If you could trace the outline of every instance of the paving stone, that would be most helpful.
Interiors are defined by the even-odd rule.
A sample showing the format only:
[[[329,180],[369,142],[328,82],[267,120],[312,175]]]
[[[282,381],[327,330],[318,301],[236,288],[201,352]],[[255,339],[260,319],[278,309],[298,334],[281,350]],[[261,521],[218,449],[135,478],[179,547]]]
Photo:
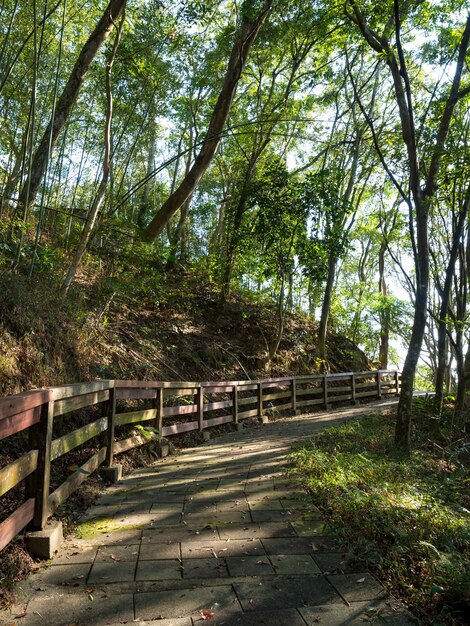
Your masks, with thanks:
[[[269,574],[273,575],[275,572],[269,560],[266,556],[259,555],[257,556],[231,557],[227,557],[227,563],[230,576],[236,577],[253,576],[261,576]]]
[[[293,512],[289,510],[280,509],[282,510],[252,510],[251,514],[254,522],[261,522],[289,521],[301,518],[302,514],[299,512]]]
[[[304,575],[300,577],[279,576],[274,579],[257,579],[251,582],[234,583],[234,588],[245,612],[246,611],[294,608],[309,605],[318,605],[343,602],[339,595],[323,576]]]
[[[314,626],[317,624],[324,626],[364,626],[365,623],[371,623],[383,626],[411,626],[416,623],[404,610],[395,607],[388,603],[373,601],[371,602],[356,602],[349,606],[337,604],[322,606],[299,608],[299,611],[306,622],[307,626]]]
[[[193,529],[186,526],[180,526],[176,527],[160,527],[152,529],[144,529],[142,535],[142,544],[151,543],[178,542],[184,541],[185,543],[192,542],[202,542],[218,540],[219,536],[217,530],[213,528]]]
[[[186,558],[204,558],[211,554],[216,558],[231,556],[260,555],[265,555],[265,551],[260,540],[231,540],[229,541],[215,541],[203,543],[182,543],[181,548],[183,561]]]
[[[322,535],[325,531],[325,526],[322,520],[317,520],[297,520],[293,519],[291,523],[296,532],[300,536],[305,536],[309,537],[313,536]]]
[[[82,548],[72,545],[73,546],[62,548],[60,552],[49,562],[55,566],[71,564],[90,564],[94,561],[98,548],[96,547]]]
[[[311,503],[311,501],[303,499],[283,498],[279,499],[282,507],[287,509],[291,508],[295,510],[307,510],[318,515],[322,515],[321,514],[320,510]]]
[[[212,587],[180,589],[169,591],[138,593],[134,595],[135,607],[135,618],[142,620],[158,620],[159,618],[182,617],[192,616],[196,619],[200,619],[202,611],[227,612],[240,609],[239,603],[231,585],[221,585]]]
[[[106,583],[125,582],[130,582],[134,580],[134,577],[136,565],[134,562],[117,562],[111,561],[109,562],[94,563],[90,574],[88,578],[88,584]]]
[[[329,582],[336,588],[346,601],[350,602],[354,602],[372,600],[385,597],[385,593],[383,588],[369,573],[356,573],[354,574],[330,575],[328,578]]]
[[[142,543],[140,548],[139,561],[149,560],[170,559],[180,559],[180,544],[176,542],[174,543]]]
[[[281,574],[299,575],[304,574],[320,574],[321,570],[320,569],[313,559],[312,556],[307,554],[303,555],[289,554],[291,555],[279,555],[271,556],[270,558],[276,573]]]
[[[42,585],[61,586],[69,586],[85,584],[89,572],[92,564],[81,564],[53,565],[47,566],[35,572],[30,576],[30,580],[33,587],[41,587]]]
[[[251,519],[249,511],[234,511],[230,512],[225,512],[207,513],[203,512],[193,513],[188,513],[184,515],[184,520],[185,522],[194,526],[198,526],[205,527],[206,525],[227,524],[242,522],[251,522]]]
[[[29,603],[27,609],[27,617],[20,622],[29,626],[62,626],[72,624],[79,626],[107,626],[114,623],[118,623],[116,619],[118,615],[119,623],[132,623],[134,617],[133,594],[105,595],[98,593],[92,595],[93,601],[83,591],[79,594],[73,594],[55,595],[43,594],[35,596]]]
[[[244,499],[229,501],[219,501],[216,505],[217,509],[217,513],[229,513],[234,511],[238,512],[242,512],[249,515],[249,509],[248,504],[245,498]]]
[[[323,553],[315,553],[313,557],[323,573],[330,574],[344,574],[364,571],[364,567],[360,560],[349,554],[338,552],[327,552]]]
[[[110,532],[103,531],[103,533],[94,535],[85,539],[76,541],[77,545],[89,547],[97,545],[107,545],[111,544],[115,545],[120,544],[132,544],[130,543],[140,544],[142,534],[142,530],[138,529],[131,529],[127,530]],[[97,528],[97,533],[100,531]]]
[[[293,554],[316,553],[321,550],[331,550],[331,541],[324,537],[292,537],[288,538],[275,538],[261,539],[266,550],[269,555],[284,554]]]
[[[154,510],[151,514],[151,520],[145,525],[148,527],[156,526],[161,524],[169,526],[173,525],[177,526],[181,520],[181,512],[163,511]]]
[[[162,619],[147,621],[134,621],[137,626],[193,626],[193,620],[189,617],[183,617],[179,618],[177,617],[174,619]]]
[[[224,614],[216,613],[209,623],[213,626],[305,626],[305,622],[296,609],[284,609],[286,610],[266,611],[254,611],[247,613],[242,612],[238,613]],[[204,622],[195,619],[194,626],[202,626]]]
[[[113,545],[101,547],[98,549],[96,557],[96,562],[117,561],[136,561],[139,554],[139,546],[136,544],[131,544],[129,545]]]
[[[136,581],[161,580],[169,580],[180,579],[182,575],[181,561],[175,559],[173,560],[143,560],[138,563],[135,577]]]
[[[153,514],[173,514],[182,513],[184,506],[184,502],[154,502],[151,504],[150,513]]]
[[[248,503],[251,511],[268,510],[273,511],[277,510],[279,511],[284,509],[281,502],[278,498],[265,497],[258,500],[250,498]]]
[[[227,567],[225,559],[211,557],[209,558],[195,558],[185,559],[183,562],[183,577],[185,578],[208,578],[206,579],[215,578],[228,577]]]
[[[289,523],[281,522],[268,522],[261,524],[250,523],[246,524],[235,524],[227,526],[217,526],[221,540],[231,539],[285,537],[296,536],[296,532]]]

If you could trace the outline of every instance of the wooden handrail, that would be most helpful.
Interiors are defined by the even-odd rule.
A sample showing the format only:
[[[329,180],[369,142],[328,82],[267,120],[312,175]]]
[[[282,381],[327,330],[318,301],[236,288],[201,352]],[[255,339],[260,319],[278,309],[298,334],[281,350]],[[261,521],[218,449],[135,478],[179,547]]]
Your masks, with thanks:
[[[0,494],[4,494],[26,480],[26,501],[0,523],[0,551],[28,524],[33,529],[41,529],[60,504],[93,472],[101,466],[111,466],[115,455],[147,442],[194,430],[202,430],[230,422],[236,424],[249,417],[261,417],[265,411],[289,410],[297,413],[300,408],[316,407],[330,408],[333,403],[348,401],[356,405],[360,398],[382,397],[382,393],[399,394],[399,374],[395,369],[269,378],[256,380],[191,382],[185,381],[170,381],[101,380],[29,391],[0,399],[0,440],[29,428],[29,450],[22,456],[0,470]],[[101,437],[104,445],[51,494],[50,483],[51,462],[95,437]],[[102,406],[102,416],[56,439],[52,438],[54,420],[65,414],[95,405]],[[115,429],[127,424],[145,424],[150,422],[152,428],[148,437],[142,434],[115,442]],[[116,412],[116,400],[126,400],[150,399],[151,408]],[[167,398],[186,400],[184,404],[163,405]],[[214,415],[214,411],[226,411],[223,415]],[[182,421],[185,416],[190,420]]]

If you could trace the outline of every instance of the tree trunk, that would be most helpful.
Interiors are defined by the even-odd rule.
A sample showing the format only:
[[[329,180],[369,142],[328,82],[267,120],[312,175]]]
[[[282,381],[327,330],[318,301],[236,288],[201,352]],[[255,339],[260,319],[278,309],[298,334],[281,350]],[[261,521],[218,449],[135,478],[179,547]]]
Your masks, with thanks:
[[[231,53],[223,85],[214,108],[208,129],[199,152],[191,169],[177,188],[164,203],[151,222],[143,232],[143,238],[147,241],[154,241],[163,230],[169,220],[195,190],[201,178],[211,162],[220,142],[221,135],[245,64],[251,47],[255,40],[261,27],[266,20],[272,4],[272,0],[265,0],[260,15],[254,19],[249,18],[247,3],[243,3],[242,7],[243,15]]]
[[[316,352],[317,356],[321,361],[323,365],[326,360],[326,342],[329,314],[336,272],[336,266],[337,260],[333,252],[331,252],[328,259],[328,272],[326,285],[323,299],[319,330],[317,346]]]
[[[381,370],[388,370],[388,360],[390,329],[390,312],[387,300],[388,295],[386,282],[385,279],[385,259],[386,243],[382,243],[380,247],[379,256],[379,291],[382,301],[382,305],[380,311],[380,335],[379,358],[379,364]]]
[[[27,178],[19,194],[18,203],[22,211],[28,213],[33,206],[47,166],[48,154],[51,153],[63,128],[83,84],[91,64],[99,49],[111,32],[116,21],[121,15],[125,7],[127,0],[110,0],[105,12],[82,49],[61,95],[57,103],[51,119],[54,120],[47,127],[32,160],[31,167]]]
[[[106,65],[106,70],[105,81],[107,104],[104,134],[104,152],[101,182],[87,217],[87,220],[82,231],[80,241],[74,254],[68,270],[60,289],[62,294],[66,295],[75,276],[78,268],[94,230],[99,213],[104,202],[107,187],[110,177],[111,169],[112,149],[111,145],[112,135],[111,128],[113,112],[113,101],[111,85],[111,75],[116,53],[119,43],[124,21],[124,12],[122,18],[118,26],[110,57]]]
[[[436,376],[435,393],[435,403],[439,416],[442,412],[443,392],[446,368],[446,360],[447,351],[446,347],[447,325],[447,319],[450,297],[458,253],[469,207],[470,201],[470,187],[469,187],[461,210],[459,213],[458,221],[453,236],[452,244],[448,264],[446,269],[444,285],[442,289],[438,289],[441,300],[438,323],[438,363]]]

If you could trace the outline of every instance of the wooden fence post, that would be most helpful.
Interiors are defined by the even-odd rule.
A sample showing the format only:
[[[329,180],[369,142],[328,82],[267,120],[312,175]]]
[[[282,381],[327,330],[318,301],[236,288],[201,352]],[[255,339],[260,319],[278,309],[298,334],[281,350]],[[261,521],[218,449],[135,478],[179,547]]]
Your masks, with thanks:
[[[163,388],[156,388],[156,399],[152,401],[153,408],[156,408],[155,428],[158,432],[159,437],[162,438],[163,420]]]
[[[381,377],[381,371],[379,370],[377,370],[377,391],[378,399],[382,399]]]
[[[352,401],[353,405],[357,405],[358,403],[356,396],[356,380],[355,373],[351,373],[351,387]]]
[[[395,379],[395,392],[398,396],[400,392],[399,383],[399,374],[398,370],[396,370],[394,375]]]
[[[262,382],[260,381],[256,384],[258,385],[257,392],[257,403],[258,417],[262,417],[263,413],[263,393]]]
[[[203,431],[203,404],[204,398],[202,385],[199,385],[198,389],[196,393],[196,404],[197,408],[196,410],[199,432]]]
[[[107,428],[105,436],[106,453],[105,464],[106,467],[111,467],[113,463],[114,445],[115,420],[116,406],[116,399],[115,388],[113,387],[109,389],[109,399],[107,405]]]
[[[331,406],[328,402],[328,379],[326,374],[324,374],[323,377],[323,391],[324,405],[326,410],[330,409],[332,407]]]
[[[232,410],[233,420],[235,424],[238,424],[238,386],[234,384],[232,394]]]
[[[30,526],[34,530],[42,530],[47,522],[49,510],[48,502],[50,486],[51,450],[53,430],[54,406],[54,400],[52,399],[42,405],[40,419],[39,423],[30,429],[30,449],[38,449],[38,457],[37,468],[28,481],[28,495],[35,498],[35,505],[34,516]]]
[[[297,378],[293,377],[291,383],[291,395],[292,407],[292,411],[295,412],[297,411],[297,402],[296,383],[296,379]]]

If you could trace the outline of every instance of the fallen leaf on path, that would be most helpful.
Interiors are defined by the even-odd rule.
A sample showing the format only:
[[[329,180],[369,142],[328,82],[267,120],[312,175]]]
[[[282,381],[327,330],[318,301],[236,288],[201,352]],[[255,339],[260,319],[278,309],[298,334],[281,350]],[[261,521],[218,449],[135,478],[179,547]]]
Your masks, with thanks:
[[[358,583],[362,583],[365,582],[365,578],[362,578],[355,581]]]
[[[200,613],[201,615],[201,619],[204,620],[208,620],[213,618],[214,616],[215,615],[213,611],[202,610]]]

